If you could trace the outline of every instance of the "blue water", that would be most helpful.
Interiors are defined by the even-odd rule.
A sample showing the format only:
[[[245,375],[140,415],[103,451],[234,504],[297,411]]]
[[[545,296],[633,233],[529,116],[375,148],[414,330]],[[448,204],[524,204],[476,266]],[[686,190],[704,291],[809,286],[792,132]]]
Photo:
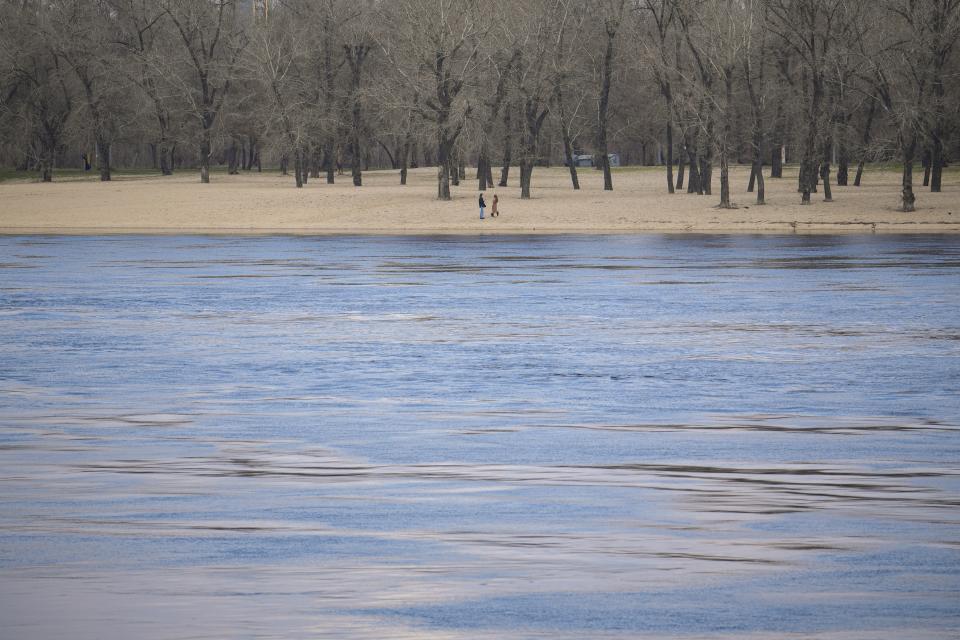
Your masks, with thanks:
[[[0,237],[0,638],[700,638],[957,638],[960,622],[960,238],[939,236],[643,236],[579,237]]]

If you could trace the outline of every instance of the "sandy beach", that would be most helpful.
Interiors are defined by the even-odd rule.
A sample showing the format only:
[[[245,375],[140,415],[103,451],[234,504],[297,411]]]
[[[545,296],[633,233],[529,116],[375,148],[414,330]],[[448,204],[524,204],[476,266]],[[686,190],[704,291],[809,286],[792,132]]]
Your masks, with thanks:
[[[665,193],[663,168],[627,168],[614,174],[614,192],[603,192],[601,174],[589,169],[581,171],[581,191],[572,191],[565,167],[535,170],[532,200],[520,200],[516,176],[510,176],[514,186],[486,191],[488,206],[494,192],[500,196],[500,218],[480,220],[476,209],[477,183],[473,178],[453,188],[453,202],[436,201],[435,168],[412,170],[408,186],[400,186],[396,171],[365,172],[363,188],[354,188],[348,176],[340,176],[335,186],[315,179],[299,190],[293,187],[291,178],[269,173],[234,176],[214,175],[212,184],[202,185],[192,170],[170,177],[121,178],[107,184],[89,180],[60,181],[49,184],[9,181],[0,185],[0,233],[310,233],[469,234],[687,232],[867,232],[960,233],[960,173],[945,172],[943,193],[934,194],[917,185],[917,212],[907,214],[897,211],[900,174],[869,168],[862,187],[833,187],[833,203],[824,203],[822,193],[814,194],[812,206],[801,206],[796,191],[796,167],[789,168],[783,180],[766,180],[767,206],[755,206],[754,195],[745,191],[749,169],[739,166],[732,171],[734,210],[716,209],[718,180],[712,197]]]

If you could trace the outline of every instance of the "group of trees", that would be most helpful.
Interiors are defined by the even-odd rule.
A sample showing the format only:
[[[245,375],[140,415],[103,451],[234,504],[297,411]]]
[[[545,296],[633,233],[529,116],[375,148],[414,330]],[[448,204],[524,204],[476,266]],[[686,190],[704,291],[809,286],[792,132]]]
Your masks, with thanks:
[[[939,192],[946,160],[960,148],[960,64],[955,50],[960,33],[960,0],[490,0],[481,4],[471,0],[0,0],[0,160],[52,180],[54,167],[92,162],[107,181],[114,165],[151,165],[166,175],[181,167],[198,168],[203,182],[209,182],[211,163],[225,163],[231,173],[275,164],[299,186],[322,175],[331,184],[345,166],[358,187],[368,167],[391,166],[405,184],[408,166],[437,166],[437,197],[450,199],[450,185],[466,179],[466,165],[476,165],[480,190],[495,183],[507,187],[515,164],[522,198],[530,197],[535,166],[562,160],[569,168],[572,189],[578,189],[577,156],[592,154],[608,189],[615,188],[609,154],[665,166],[667,190],[711,195],[718,166],[721,207],[732,207],[729,166],[737,162],[751,165],[749,188],[763,204],[765,175],[782,179],[784,158],[799,162],[798,193],[805,204],[819,188],[830,202],[833,185],[860,184],[866,160],[894,160],[903,164],[902,208],[914,210],[914,164],[924,167],[924,184]]]

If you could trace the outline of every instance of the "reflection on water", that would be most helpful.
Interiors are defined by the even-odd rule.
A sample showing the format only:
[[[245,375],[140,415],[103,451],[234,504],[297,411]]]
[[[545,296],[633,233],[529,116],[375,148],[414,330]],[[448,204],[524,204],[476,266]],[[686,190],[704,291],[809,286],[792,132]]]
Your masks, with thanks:
[[[960,613],[960,241],[950,237],[828,236],[635,236],[621,237],[428,238],[0,237],[0,636],[14,638],[312,638],[957,637]]]

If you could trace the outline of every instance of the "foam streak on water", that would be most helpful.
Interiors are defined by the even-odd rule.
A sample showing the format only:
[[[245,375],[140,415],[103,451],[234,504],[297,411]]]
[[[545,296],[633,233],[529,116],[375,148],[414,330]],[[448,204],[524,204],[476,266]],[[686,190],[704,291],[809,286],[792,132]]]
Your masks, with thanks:
[[[619,237],[418,238],[338,237],[0,237],[0,638],[586,638],[957,637],[960,613],[960,239],[916,236],[649,236]]]

